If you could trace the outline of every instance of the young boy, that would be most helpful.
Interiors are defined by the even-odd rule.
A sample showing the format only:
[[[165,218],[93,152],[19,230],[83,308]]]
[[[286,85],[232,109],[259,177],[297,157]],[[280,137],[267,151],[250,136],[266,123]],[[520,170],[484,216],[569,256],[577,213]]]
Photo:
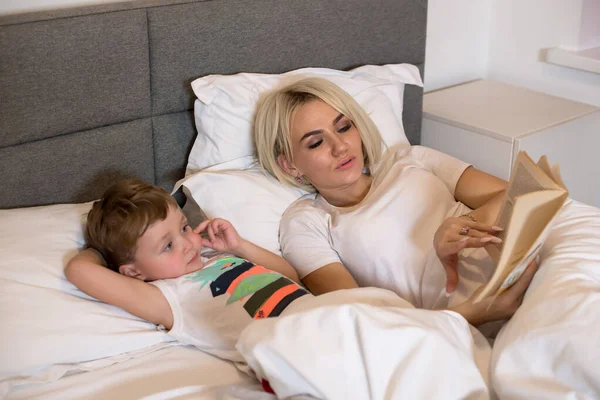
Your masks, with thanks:
[[[83,292],[102,301],[122,308],[169,331],[170,335],[185,344],[191,344],[216,356],[236,362],[244,361],[235,348],[239,334],[254,319],[278,316],[288,305],[309,292],[297,284],[298,276],[293,268],[282,258],[241,238],[231,223],[222,219],[205,220],[196,229],[192,229],[173,198],[164,189],[136,180],[126,180],[111,186],[93,206],[87,217],[86,237],[88,248],[69,261],[65,271],[66,277]],[[202,255],[203,246],[220,253],[210,259]],[[201,237],[200,232],[206,232],[207,238]]]

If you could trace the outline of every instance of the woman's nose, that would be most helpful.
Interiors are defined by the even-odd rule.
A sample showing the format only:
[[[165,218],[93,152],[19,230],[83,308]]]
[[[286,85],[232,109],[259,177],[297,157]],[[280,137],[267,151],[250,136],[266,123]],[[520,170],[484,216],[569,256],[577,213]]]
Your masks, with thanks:
[[[332,150],[333,154],[337,156],[338,155],[343,154],[347,151],[348,147],[348,146],[343,137],[339,135],[336,135],[333,143]]]

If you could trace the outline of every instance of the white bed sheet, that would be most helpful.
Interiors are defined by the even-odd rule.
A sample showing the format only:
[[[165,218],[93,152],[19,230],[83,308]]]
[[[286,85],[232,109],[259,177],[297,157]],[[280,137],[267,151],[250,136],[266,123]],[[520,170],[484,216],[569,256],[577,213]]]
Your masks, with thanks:
[[[108,367],[64,377],[54,382],[43,384],[22,386],[16,389],[7,396],[7,400],[43,399],[52,400],[87,399],[91,400],[120,399],[220,399],[224,398],[235,399],[250,399],[271,400],[276,397],[264,392],[257,380],[241,372],[231,363],[220,359],[189,346],[172,346],[120,363]]]

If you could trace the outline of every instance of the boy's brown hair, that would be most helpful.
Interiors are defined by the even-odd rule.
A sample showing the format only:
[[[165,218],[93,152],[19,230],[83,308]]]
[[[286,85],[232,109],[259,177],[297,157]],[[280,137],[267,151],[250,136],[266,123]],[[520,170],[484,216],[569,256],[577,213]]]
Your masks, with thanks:
[[[101,199],[95,202],[87,217],[87,225],[85,233],[87,245],[101,253],[109,268],[118,272],[119,266],[133,262],[138,240],[150,225],[157,221],[166,219],[169,207],[178,207],[177,202],[167,191],[161,188],[136,179],[127,179],[114,184],[106,190]]]

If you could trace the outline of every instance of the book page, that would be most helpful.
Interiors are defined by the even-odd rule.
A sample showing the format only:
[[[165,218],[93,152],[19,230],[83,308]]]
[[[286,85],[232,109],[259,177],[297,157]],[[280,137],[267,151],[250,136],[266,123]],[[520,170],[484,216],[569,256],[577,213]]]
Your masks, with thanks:
[[[560,174],[560,169],[558,163],[551,168],[546,156],[544,155],[539,159],[537,164],[539,168],[545,172],[557,185],[566,190],[566,187],[564,183]]]
[[[564,191],[537,191],[520,196],[515,199],[514,210],[510,223],[511,233],[507,236],[505,250],[511,248],[510,252],[506,251],[502,252],[497,268],[492,277],[475,301],[478,301],[490,295],[499,293],[513,284],[518,278],[532,259],[537,255],[545,238],[544,231],[549,232],[549,223],[552,219],[564,201]]]
[[[506,235],[510,228],[508,225],[512,215],[515,198],[525,194],[537,191],[551,189],[561,189],[544,171],[536,165],[524,151],[518,153],[511,175],[505,197],[504,202],[494,225],[501,227],[503,230],[497,236],[502,239],[502,243],[489,246],[495,246],[497,251],[491,251],[490,254],[494,260],[493,253],[500,254],[504,249]],[[498,262],[498,260],[493,261]]]
[[[517,205],[520,209],[515,212],[514,217],[522,223],[515,223],[515,227],[518,227],[518,233],[515,237],[511,253],[506,253],[506,257],[502,261],[505,271],[499,278],[502,282],[498,290],[497,295],[509,287],[519,278],[524,270],[539,252],[543,243],[550,232],[551,222],[564,202],[566,197],[566,193],[559,191],[545,191],[525,195],[517,199]],[[539,200],[534,202],[532,196],[538,196]],[[552,194],[552,198],[547,198]],[[534,205],[539,202],[539,206]],[[522,203],[523,207],[519,207]]]
[[[540,250],[545,239],[550,230],[550,223],[564,202],[569,193],[555,179],[561,183],[560,176],[556,178],[550,168],[546,158],[540,159],[539,165],[535,164],[525,152],[520,152],[517,157],[501,209],[494,224],[505,229],[497,235],[504,241],[497,245],[487,245],[486,249],[496,264],[496,269],[492,277],[479,294],[475,302],[491,295],[497,295],[512,285],[520,276],[527,266]]]

